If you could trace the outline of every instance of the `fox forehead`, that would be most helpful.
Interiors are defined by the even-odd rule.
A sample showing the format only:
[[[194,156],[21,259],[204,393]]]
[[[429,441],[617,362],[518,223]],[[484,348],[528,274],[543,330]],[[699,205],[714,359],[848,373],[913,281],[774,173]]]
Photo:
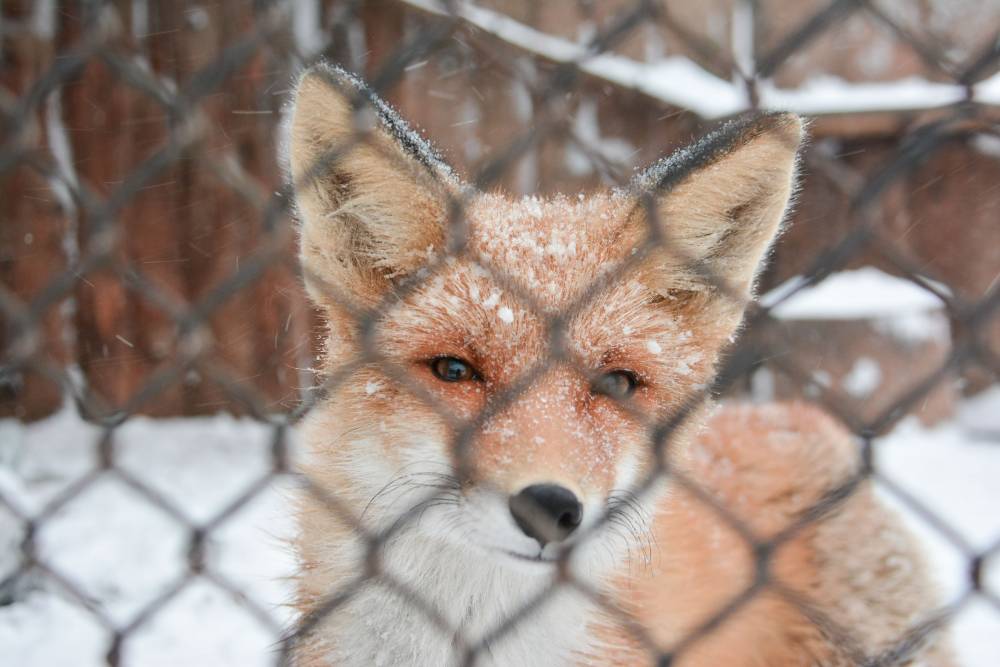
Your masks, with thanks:
[[[599,193],[574,197],[559,195],[545,199],[535,196],[513,199],[492,193],[474,198],[467,212],[470,254],[488,270],[517,285],[541,308],[549,312],[558,312],[619,265],[628,251],[617,240],[630,208],[628,196],[618,193]]]
[[[591,369],[621,364],[661,378],[672,376],[677,384],[695,381],[709,360],[703,352],[705,340],[691,335],[695,324],[682,308],[675,308],[636,277],[627,265],[631,249],[616,239],[630,207],[625,196],[612,193],[573,197],[507,199],[499,195],[480,195],[466,209],[468,240],[466,252],[445,262],[384,320],[383,341],[389,350],[411,357],[464,356],[484,368],[498,369],[494,376],[515,374],[553,356],[551,317],[565,317],[563,339],[574,362]]]

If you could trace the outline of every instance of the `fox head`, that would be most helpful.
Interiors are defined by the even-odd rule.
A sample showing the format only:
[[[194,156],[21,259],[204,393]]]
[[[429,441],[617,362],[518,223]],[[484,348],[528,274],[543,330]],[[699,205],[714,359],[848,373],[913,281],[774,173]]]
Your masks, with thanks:
[[[515,199],[463,183],[431,148],[358,80],[341,70],[321,65],[306,72],[298,84],[288,130],[288,156],[301,226],[301,261],[308,291],[329,325],[324,367],[328,393],[307,426],[315,473],[330,481],[334,493],[369,527],[396,529],[456,542],[503,562],[550,562],[589,540],[612,542],[599,529],[618,508],[642,509],[635,496],[660,469],[680,460],[699,419],[720,353],[739,327],[759,267],[779,229],[793,186],[802,122],[789,114],[758,114],[740,118],[638,175],[628,188],[584,195]]]

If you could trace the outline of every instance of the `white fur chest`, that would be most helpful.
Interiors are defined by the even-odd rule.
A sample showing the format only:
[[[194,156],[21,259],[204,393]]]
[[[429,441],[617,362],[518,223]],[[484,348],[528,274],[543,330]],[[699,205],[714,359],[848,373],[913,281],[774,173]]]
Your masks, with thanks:
[[[587,624],[595,609],[584,596],[566,586],[554,586],[555,570],[527,564],[522,568],[500,564],[480,551],[407,535],[387,546],[383,566],[386,577],[362,584],[355,595],[319,631],[330,648],[326,652],[329,665],[377,667],[465,665],[466,651],[476,647],[476,666],[556,667],[573,664],[573,653],[588,648]]]

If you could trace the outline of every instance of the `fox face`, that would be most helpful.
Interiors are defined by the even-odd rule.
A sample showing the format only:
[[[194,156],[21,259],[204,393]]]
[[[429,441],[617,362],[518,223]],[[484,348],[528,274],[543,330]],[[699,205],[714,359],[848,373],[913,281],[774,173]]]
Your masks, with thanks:
[[[599,574],[641,547],[644,515],[655,496],[670,489],[660,473],[685,456],[686,443],[699,424],[720,353],[738,329],[760,263],[777,232],[791,192],[802,124],[790,114],[744,117],[637,176],[628,188],[577,196],[515,199],[462,182],[442,160],[357,80],[340,70],[320,66],[302,76],[290,120],[288,153],[301,225],[301,257],[307,289],[329,325],[324,370],[329,392],[306,426],[312,459],[308,472],[337,496],[363,530],[442,542],[477,554],[488,566],[540,570],[565,557]]]

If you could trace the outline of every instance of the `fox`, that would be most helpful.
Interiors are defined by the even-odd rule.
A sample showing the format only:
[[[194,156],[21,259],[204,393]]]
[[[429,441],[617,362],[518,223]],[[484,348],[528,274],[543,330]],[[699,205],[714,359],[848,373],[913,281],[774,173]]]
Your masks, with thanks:
[[[715,400],[712,384],[744,321],[759,276],[794,198],[805,122],[790,112],[745,113],[649,167],[625,186],[572,195],[512,197],[487,182],[469,183],[358,76],[325,62],[302,72],[291,96],[284,147],[300,234],[300,260],[305,287],[324,323],[319,396],[302,424],[304,489],[296,505],[294,605],[299,619],[287,638],[288,662],[299,667],[404,665],[774,667],[872,665],[954,666],[933,582],[919,548],[899,517],[875,495],[852,435],[822,409],[801,402],[757,404]]]

